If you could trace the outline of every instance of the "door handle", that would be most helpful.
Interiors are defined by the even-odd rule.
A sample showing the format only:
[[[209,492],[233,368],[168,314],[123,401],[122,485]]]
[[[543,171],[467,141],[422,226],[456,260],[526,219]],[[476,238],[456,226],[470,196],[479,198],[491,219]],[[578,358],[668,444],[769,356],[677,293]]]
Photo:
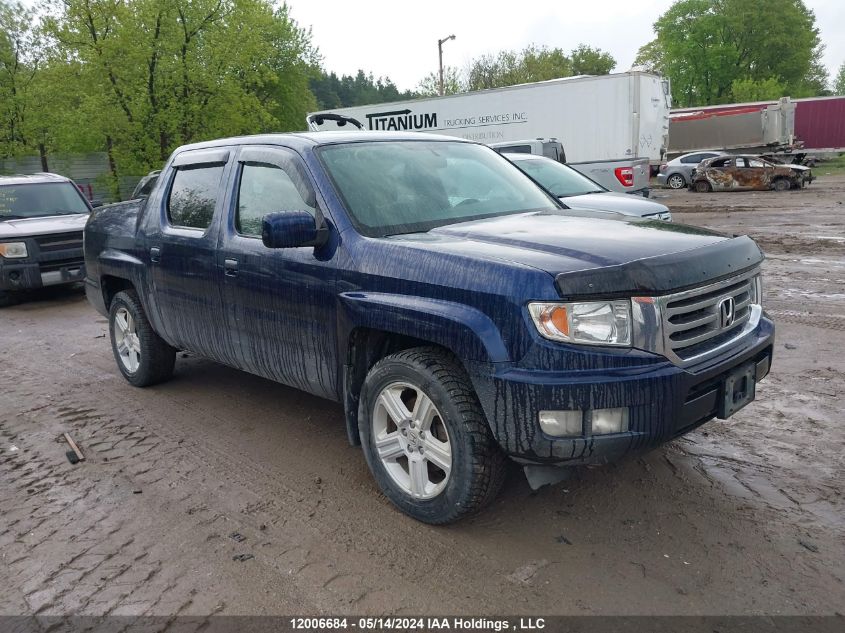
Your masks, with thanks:
[[[224,273],[226,276],[235,277],[238,275],[238,261],[234,259],[230,259],[226,258],[224,262]]]
[[[161,251],[159,247],[151,247],[150,250],[150,258],[152,263],[158,263],[160,260]]]

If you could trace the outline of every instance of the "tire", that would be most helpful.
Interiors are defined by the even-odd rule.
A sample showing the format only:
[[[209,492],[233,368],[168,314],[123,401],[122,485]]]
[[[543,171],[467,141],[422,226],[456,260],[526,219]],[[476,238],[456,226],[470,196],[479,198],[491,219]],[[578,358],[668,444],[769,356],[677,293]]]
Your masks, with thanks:
[[[712,187],[711,187],[710,183],[705,180],[701,180],[696,182],[695,183],[694,188],[696,192],[702,193],[706,193],[712,191]]]
[[[381,359],[369,372],[362,388],[359,413],[359,433],[367,463],[380,489],[395,506],[413,518],[429,524],[447,524],[476,512],[496,498],[504,480],[506,461],[492,435],[474,390],[464,370],[452,356],[436,348],[413,348]],[[379,449],[376,445],[377,436],[381,440]]]
[[[774,190],[780,192],[789,190],[791,187],[791,183],[787,179],[783,178],[779,178],[774,181],[773,186]]]
[[[13,292],[9,291],[0,291],[0,308],[4,307],[8,307],[13,305],[17,303],[17,296]]]
[[[165,342],[153,331],[135,291],[127,290],[118,293],[111,302],[109,313],[109,325],[111,345],[118,368],[129,383],[137,387],[145,387],[168,380],[172,375],[175,362],[176,350]]]
[[[668,186],[672,189],[681,189],[687,186],[686,180],[683,175],[675,173],[671,175],[667,178],[667,182]]]

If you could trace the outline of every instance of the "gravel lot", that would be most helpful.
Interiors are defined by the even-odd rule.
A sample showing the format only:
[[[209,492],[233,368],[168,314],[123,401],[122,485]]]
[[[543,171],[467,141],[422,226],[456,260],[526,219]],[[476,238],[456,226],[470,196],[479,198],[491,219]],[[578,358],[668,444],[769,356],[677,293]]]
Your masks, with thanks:
[[[340,406],[197,358],[180,356],[173,381],[144,391],[130,387],[117,372],[106,336],[107,325],[77,289],[39,293],[26,303],[0,311],[0,614],[481,614],[831,614],[845,606],[845,516],[843,498],[845,431],[845,176],[824,176],[805,190],[782,193],[699,194],[659,191],[680,221],[754,236],[766,251],[766,307],[779,325],[773,372],[758,388],[758,400],[728,421],[715,421],[653,453],[612,466],[580,471],[571,481],[533,494],[516,468],[494,506],[471,520],[446,528],[427,527],[401,515],[378,493],[359,450],[347,445]],[[88,460],[71,466],[57,437],[66,430],[78,441]]]

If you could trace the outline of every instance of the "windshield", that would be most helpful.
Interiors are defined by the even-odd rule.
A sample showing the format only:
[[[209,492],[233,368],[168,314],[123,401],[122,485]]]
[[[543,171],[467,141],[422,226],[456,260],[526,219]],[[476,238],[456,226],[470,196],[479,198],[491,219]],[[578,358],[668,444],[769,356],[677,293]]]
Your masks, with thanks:
[[[494,216],[559,208],[556,202],[493,150],[484,146],[459,142],[403,141],[399,142],[372,142],[327,146],[320,150],[320,157],[341,195],[358,231],[372,237],[427,231],[435,227]]]
[[[564,197],[606,192],[607,190],[570,167],[552,160],[528,159],[522,159],[514,158],[514,163],[556,196]]]
[[[6,220],[50,216],[89,213],[89,209],[76,187],[71,182],[59,182],[57,183],[37,183],[6,185],[0,185],[0,221]]]

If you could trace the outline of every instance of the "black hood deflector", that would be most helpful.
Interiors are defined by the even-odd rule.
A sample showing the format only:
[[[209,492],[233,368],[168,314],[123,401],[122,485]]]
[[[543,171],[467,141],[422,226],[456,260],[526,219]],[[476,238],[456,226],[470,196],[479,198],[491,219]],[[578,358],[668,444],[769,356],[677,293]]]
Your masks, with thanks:
[[[734,275],[759,265],[764,260],[764,255],[754,241],[746,236],[741,236],[696,249],[642,259],[618,265],[563,273],[556,275],[557,288],[563,299],[598,298],[609,298],[642,295],[657,295],[680,291]]]

